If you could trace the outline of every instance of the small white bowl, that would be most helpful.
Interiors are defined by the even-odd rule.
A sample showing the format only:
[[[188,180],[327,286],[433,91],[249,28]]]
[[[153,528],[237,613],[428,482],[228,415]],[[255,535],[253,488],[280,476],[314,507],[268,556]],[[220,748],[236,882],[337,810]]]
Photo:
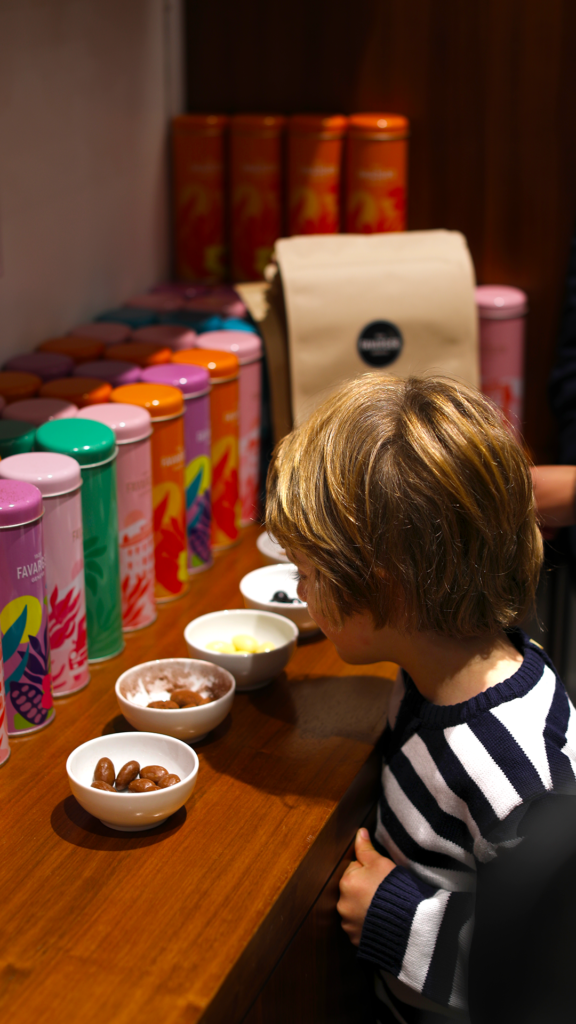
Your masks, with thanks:
[[[273,601],[271,596],[278,591],[283,591],[291,598],[297,597],[297,568],[293,563],[269,565],[255,570],[243,577],[240,583],[240,590],[246,607],[260,609],[284,616],[294,622],[302,635],[309,635],[318,631],[318,626],[310,616],[307,604],[303,602],[293,604]]]
[[[269,612],[241,609],[210,613],[192,620],[184,629],[184,637],[191,656],[211,661],[225,669],[235,677],[237,691],[253,690],[264,686],[280,673],[291,657],[298,635],[297,627],[287,619]],[[251,635],[260,642],[269,642],[275,648],[269,652],[225,654],[207,649],[206,644],[216,640],[231,641],[232,637],[241,634]]]
[[[192,792],[196,783],[199,764],[195,751],[179,740],[169,736],[143,733],[119,733],[101,736],[86,742],[75,749],[68,758],[66,768],[71,791],[82,807],[112,829],[123,831],[139,831],[155,827],[183,806]],[[162,790],[140,793],[103,791],[91,787],[96,763],[103,757],[111,758],[117,773],[124,764],[131,760],[137,760],[141,767],[151,764],[158,764],[181,777],[181,782]]]
[[[123,715],[134,728],[144,731],[166,734],[187,742],[199,741],[223,721],[229,712],[233,701],[236,685],[234,677],[228,672],[205,659],[201,661],[187,658],[168,658],[139,664],[123,673],[114,686],[119,707]],[[174,689],[190,689],[213,698],[208,704],[191,708],[182,708],[177,710],[147,708],[147,704],[156,700],[169,700]]]
[[[267,562],[273,564],[288,564],[290,560],[285,551],[273,535],[263,531],[258,537],[256,541],[256,545],[258,549]]]

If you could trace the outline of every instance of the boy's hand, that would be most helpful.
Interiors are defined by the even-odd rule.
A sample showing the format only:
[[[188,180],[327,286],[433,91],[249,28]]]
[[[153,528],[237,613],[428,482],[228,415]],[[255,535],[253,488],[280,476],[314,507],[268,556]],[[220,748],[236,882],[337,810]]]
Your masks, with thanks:
[[[355,846],[356,861],[351,862],[340,880],[340,898],[336,908],[342,919],[342,927],[354,945],[359,946],[363,924],[372,899],[380,884],[396,866],[392,860],[379,854],[373,847],[367,829],[361,828],[356,835]]]

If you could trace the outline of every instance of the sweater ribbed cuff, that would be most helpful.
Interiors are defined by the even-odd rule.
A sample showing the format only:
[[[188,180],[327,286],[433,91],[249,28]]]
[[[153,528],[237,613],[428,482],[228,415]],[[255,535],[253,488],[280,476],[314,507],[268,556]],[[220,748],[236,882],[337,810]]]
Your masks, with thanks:
[[[397,977],[401,970],[412,923],[416,909],[421,900],[433,895],[436,889],[419,879],[407,868],[395,867],[381,884],[373,897],[364,922],[358,954],[360,958],[364,959],[387,971]]]

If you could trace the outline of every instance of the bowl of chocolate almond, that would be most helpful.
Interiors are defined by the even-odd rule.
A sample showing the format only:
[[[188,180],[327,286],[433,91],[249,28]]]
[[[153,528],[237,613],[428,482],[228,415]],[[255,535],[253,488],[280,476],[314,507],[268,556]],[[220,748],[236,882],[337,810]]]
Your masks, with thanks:
[[[210,662],[191,658],[166,658],[139,664],[121,674],[115,685],[115,693],[120,710],[129,723],[137,730],[165,734],[189,743],[201,740],[224,720],[230,711],[236,687],[235,679],[227,670]]]

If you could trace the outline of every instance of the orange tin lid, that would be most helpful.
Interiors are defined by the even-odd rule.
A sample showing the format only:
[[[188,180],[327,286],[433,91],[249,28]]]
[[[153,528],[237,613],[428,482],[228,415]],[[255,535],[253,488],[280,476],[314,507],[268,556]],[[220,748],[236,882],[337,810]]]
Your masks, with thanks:
[[[135,363],[141,367],[146,367],[171,362],[172,350],[167,347],[149,342],[133,341],[106,346],[106,358]]]
[[[409,121],[405,116],[392,113],[360,113],[351,115],[348,120],[348,134],[352,136],[371,137],[383,141],[407,138],[409,134]]]
[[[0,374],[0,395],[9,403],[34,397],[38,392],[42,384],[42,380],[39,376],[27,372],[7,371],[2,371]]]
[[[283,115],[261,114],[239,114],[233,116],[230,121],[230,125],[233,132],[251,133],[271,135],[278,135],[282,130],[286,123],[286,119]]]
[[[348,124],[348,118],[343,115],[328,115],[296,114],[288,118],[288,128],[290,133],[319,135],[324,138],[338,138],[342,136],[346,129]]]
[[[180,389],[170,385],[141,383],[123,385],[113,390],[110,398],[111,402],[134,404],[147,409],[152,419],[157,420],[171,419],[183,414],[184,410],[184,401],[183,394]]]
[[[39,393],[41,397],[50,398],[55,398],[74,403],[80,408],[84,406],[105,403],[109,401],[112,390],[112,386],[107,382],[96,378],[78,376],[74,377],[57,378],[42,385]]]
[[[229,118],[224,115],[194,113],[175,116],[172,120],[173,127],[175,131],[190,131],[204,133],[220,132],[228,125]]]
[[[77,337],[73,335],[61,337],[49,339],[41,343],[37,348],[38,351],[54,352],[66,355],[70,357],[77,363],[96,360],[101,357],[106,346],[102,342],[92,339]]]
[[[240,364],[237,356],[233,353],[212,349],[188,349],[172,353],[172,362],[177,363],[183,363],[201,366],[209,371],[211,383],[222,383],[226,381],[233,380],[238,377]]]

